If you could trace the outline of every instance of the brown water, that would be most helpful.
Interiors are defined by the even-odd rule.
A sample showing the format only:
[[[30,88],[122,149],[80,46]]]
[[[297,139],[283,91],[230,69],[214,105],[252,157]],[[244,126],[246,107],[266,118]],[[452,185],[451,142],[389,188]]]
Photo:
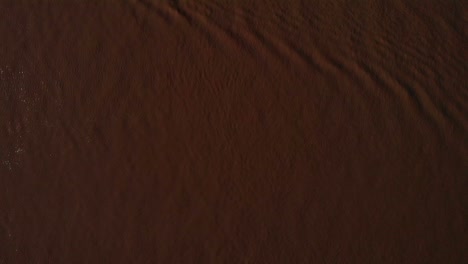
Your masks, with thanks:
[[[468,92],[467,87],[467,1],[301,0],[162,1],[142,0],[54,0],[0,0],[0,263],[467,263]]]

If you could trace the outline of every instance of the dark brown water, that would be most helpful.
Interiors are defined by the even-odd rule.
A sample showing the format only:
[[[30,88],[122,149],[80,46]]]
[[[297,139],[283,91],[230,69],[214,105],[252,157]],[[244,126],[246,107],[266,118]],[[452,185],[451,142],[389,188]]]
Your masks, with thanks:
[[[467,1],[301,0],[164,1],[144,0],[74,1],[0,0],[0,263],[467,263],[468,92],[467,87]]]

